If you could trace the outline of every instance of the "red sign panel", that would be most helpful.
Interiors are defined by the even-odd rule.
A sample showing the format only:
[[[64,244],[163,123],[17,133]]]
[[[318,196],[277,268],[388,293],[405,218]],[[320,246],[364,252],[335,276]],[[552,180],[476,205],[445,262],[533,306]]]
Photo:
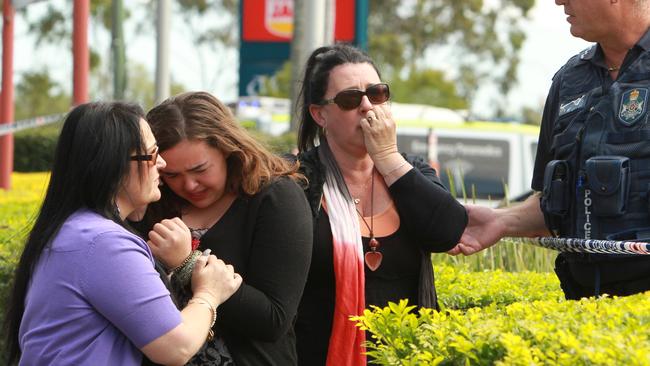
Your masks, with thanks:
[[[243,12],[242,16],[243,28],[243,41],[264,42],[287,42],[291,40],[293,31],[293,21],[294,11],[293,0],[243,0]],[[335,12],[334,39],[337,41],[346,41],[350,42],[354,40],[355,5],[355,0],[336,0],[335,7]]]

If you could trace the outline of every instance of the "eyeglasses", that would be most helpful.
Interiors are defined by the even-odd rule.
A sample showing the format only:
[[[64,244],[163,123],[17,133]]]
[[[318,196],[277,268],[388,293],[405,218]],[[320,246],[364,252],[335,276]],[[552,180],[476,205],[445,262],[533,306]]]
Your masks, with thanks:
[[[390,97],[390,92],[388,84],[384,83],[380,83],[369,86],[365,91],[354,89],[344,90],[338,93],[334,98],[325,100],[319,103],[319,105],[336,104],[341,110],[351,110],[356,108],[360,105],[364,95],[368,97],[369,101],[373,104],[381,104],[387,102]]]
[[[132,161],[146,161],[151,166],[156,165],[159,151],[158,147],[156,147],[154,151],[150,154],[138,155],[134,155],[130,157],[131,162]]]

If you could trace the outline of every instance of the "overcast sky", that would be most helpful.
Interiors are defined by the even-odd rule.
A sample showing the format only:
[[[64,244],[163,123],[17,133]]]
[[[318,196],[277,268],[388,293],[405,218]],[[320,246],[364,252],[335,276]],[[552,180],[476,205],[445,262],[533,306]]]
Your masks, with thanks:
[[[569,27],[562,7],[557,5],[551,0],[536,0],[536,5],[531,14],[531,19],[527,28],[527,39],[521,54],[521,64],[519,70],[519,85],[511,94],[510,100],[513,105],[524,105],[533,106],[543,104],[553,76],[558,69],[572,56],[589,46],[588,42],[572,36],[569,31]]]
[[[536,5],[531,14],[531,21],[526,24],[527,39],[522,51],[519,72],[519,83],[508,99],[509,110],[514,113],[518,112],[522,106],[540,107],[543,103],[554,73],[561,66],[572,56],[588,46],[588,42],[572,37],[569,32],[563,9],[550,0],[537,0]],[[216,58],[212,55],[204,56],[201,64],[201,58],[191,44],[184,39],[184,27],[180,18],[176,17],[173,22],[171,69],[174,78],[191,90],[204,89],[210,91],[225,101],[232,101],[236,99],[237,89],[237,58],[235,53]],[[17,16],[16,29],[15,71],[19,73],[47,66],[56,79],[64,85],[71,85],[71,56],[66,52],[56,51],[45,45],[34,50],[22,18]],[[127,40],[127,59],[147,65],[153,78],[155,63],[155,40],[148,36],[140,36]],[[484,88],[478,92],[475,102],[479,109],[489,110],[493,98],[498,97],[493,89]],[[89,40],[96,44],[107,43],[106,35],[99,35],[91,29]],[[30,10],[46,9],[47,3],[60,3],[66,0],[52,0],[31,5]],[[431,60],[432,66],[444,66],[444,60]],[[134,34],[132,29],[126,28],[125,34]],[[224,70],[214,74],[215,69]]]

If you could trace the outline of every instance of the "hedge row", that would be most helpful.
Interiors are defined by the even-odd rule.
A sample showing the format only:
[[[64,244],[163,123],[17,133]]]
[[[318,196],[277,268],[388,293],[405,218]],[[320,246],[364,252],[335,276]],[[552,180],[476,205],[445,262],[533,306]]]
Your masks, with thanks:
[[[539,300],[547,300],[562,301],[564,297],[557,278],[553,273],[523,272],[505,272],[501,270],[478,272],[469,271],[463,268],[459,268],[446,265],[434,265],[436,287],[441,308],[463,310],[475,307],[483,307],[494,304],[502,306],[517,302],[529,302]]]
[[[405,301],[382,308],[374,307],[355,319],[359,326],[373,334],[367,345],[368,355],[379,365],[650,365],[650,293],[621,298],[583,299],[579,301],[564,301],[552,274],[518,273],[471,273],[446,267],[439,269],[437,284],[443,308],[441,312],[421,308],[416,314]]]
[[[14,136],[14,170],[18,172],[30,172],[49,171],[51,168],[56,145],[62,125],[62,123],[55,123],[50,125],[29,129],[17,132]]]
[[[49,175],[48,173],[13,173],[12,178],[12,191],[0,190],[0,324],[4,319],[5,307],[16,266],[30,228],[39,208],[46,189]],[[6,364],[5,354],[0,352],[0,364]],[[3,347],[4,334],[0,332],[0,347]]]
[[[12,178],[13,189],[9,191],[0,190],[0,311],[4,312],[4,302],[7,297],[7,288],[13,277],[13,273],[28,233],[44,195],[49,175],[48,173],[13,173]]]
[[[17,132],[14,136],[14,170],[18,172],[34,172],[49,171],[52,165],[56,145],[62,125],[62,121],[54,124],[30,129]],[[296,145],[296,135],[293,133],[287,133],[280,136],[273,136],[259,132],[255,130],[249,130],[252,136],[272,151],[279,154],[284,154],[290,152]]]

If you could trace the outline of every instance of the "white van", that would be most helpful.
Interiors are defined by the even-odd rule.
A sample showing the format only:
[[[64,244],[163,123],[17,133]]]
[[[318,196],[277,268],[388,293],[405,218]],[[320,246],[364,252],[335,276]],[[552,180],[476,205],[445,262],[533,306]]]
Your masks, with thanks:
[[[425,157],[437,170],[442,182],[458,199],[465,199],[470,202],[475,199],[482,202],[486,200],[491,201],[496,205],[505,199],[514,200],[529,194],[537,145],[538,130],[537,126],[495,122],[467,122],[460,124],[447,125],[440,122],[437,127],[424,128],[420,127],[404,127],[399,123],[397,140],[399,150]]]

